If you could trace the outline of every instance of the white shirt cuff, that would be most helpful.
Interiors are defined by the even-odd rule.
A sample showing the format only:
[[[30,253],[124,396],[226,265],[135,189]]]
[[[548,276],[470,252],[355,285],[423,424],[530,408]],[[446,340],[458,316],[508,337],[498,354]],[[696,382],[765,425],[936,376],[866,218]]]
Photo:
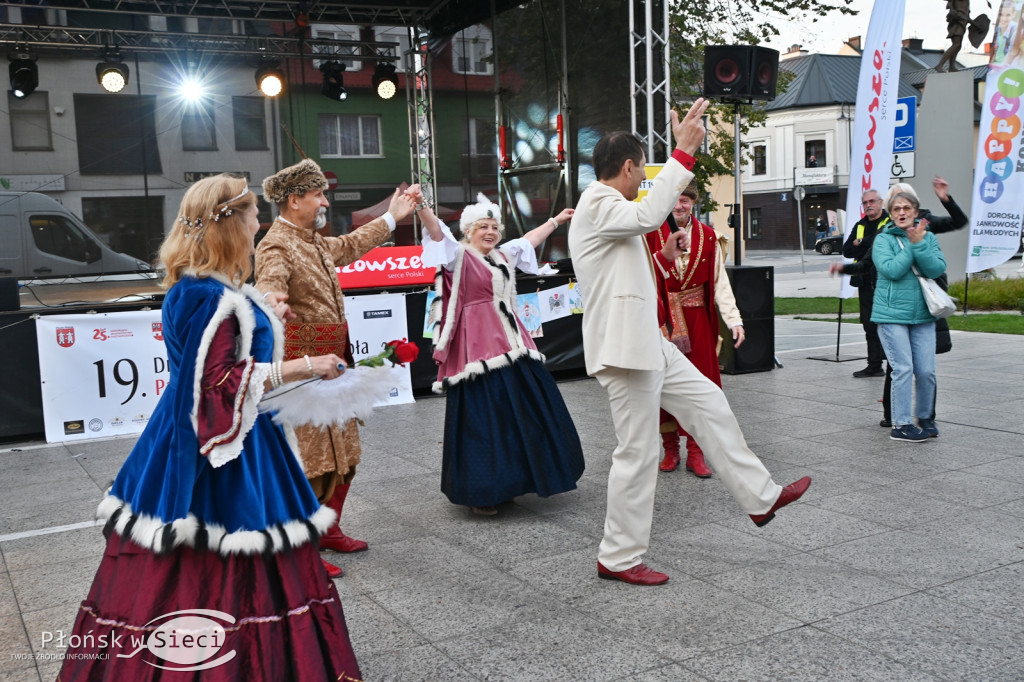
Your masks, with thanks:
[[[396,221],[394,217],[389,213],[391,212],[387,212],[382,216],[387,223],[389,227],[390,231],[394,231],[396,227]]]

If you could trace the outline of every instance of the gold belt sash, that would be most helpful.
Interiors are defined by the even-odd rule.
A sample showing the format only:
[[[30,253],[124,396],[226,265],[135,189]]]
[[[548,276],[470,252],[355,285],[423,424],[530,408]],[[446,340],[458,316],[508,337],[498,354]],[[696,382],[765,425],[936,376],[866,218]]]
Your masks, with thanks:
[[[347,349],[347,325],[343,323],[292,323],[285,324],[284,337],[284,356],[286,360],[290,359],[301,358],[305,355],[315,356],[333,353],[345,358]]]

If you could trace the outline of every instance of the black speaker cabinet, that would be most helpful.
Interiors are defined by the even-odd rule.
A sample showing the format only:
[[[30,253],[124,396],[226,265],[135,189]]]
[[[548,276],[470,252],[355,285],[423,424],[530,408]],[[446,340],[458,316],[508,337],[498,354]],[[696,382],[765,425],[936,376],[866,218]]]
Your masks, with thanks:
[[[722,321],[720,325],[723,342],[719,358],[720,369],[726,374],[737,374],[772,370],[774,366],[774,272],[773,266],[727,266],[726,271],[743,320],[746,339],[738,349],[733,347],[731,333]]]
[[[0,311],[16,311],[20,309],[20,296],[18,286],[18,280],[15,278],[0,278]]]
[[[773,101],[776,96],[779,68],[779,52],[774,49],[754,46],[751,61],[751,84],[750,99]]]
[[[741,100],[753,99],[770,101],[775,99],[778,76],[779,52],[773,49],[749,45],[734,45],[730,46],[705,46],[704,81],[704,96]]]

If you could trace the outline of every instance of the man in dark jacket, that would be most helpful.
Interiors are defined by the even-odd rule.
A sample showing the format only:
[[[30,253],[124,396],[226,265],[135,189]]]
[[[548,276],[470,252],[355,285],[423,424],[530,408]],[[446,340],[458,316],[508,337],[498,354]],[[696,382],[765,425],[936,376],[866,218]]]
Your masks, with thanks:
[[[871,250],[876,234],[890,222],[889,216],[883,207],[882,199],[878,191],[872,189],[864,192],[862,196],[862,205],[865,215],[853,228],[843,247],[843,256],[864,263],[863,274],[851,276],[851,285],[857,287],[860,307],[860,320],[864,329],[867,346],[867,367],[852,374],[857,378],[872,377],[885,375],[882,365],[884,354],[875,323],[871,322],[871,317],[876,279],[876,272],[871,262]]]

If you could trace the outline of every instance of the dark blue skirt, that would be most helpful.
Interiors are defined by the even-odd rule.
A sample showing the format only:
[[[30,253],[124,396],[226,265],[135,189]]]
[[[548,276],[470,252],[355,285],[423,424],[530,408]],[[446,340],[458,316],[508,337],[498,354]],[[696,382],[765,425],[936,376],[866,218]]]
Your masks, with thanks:
[[[531,492],[545,497],[574,489],[585,468],[580,440],[564,402],[553,379],[540,362],[528,357],[522,357],[511,365],[448,387],[445,423],[441,489],[453,504],[471,506],[493,506]]]

